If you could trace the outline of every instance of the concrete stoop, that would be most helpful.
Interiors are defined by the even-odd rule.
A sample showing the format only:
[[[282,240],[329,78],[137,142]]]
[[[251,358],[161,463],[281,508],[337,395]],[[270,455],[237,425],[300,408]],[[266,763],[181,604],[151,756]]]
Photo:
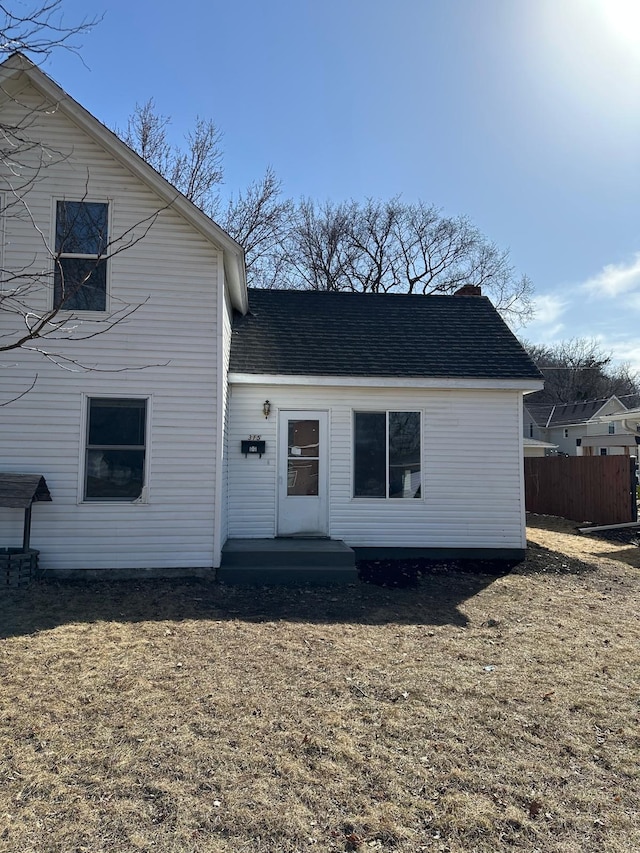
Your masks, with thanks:
[[[323,585],[333,583],[352,583],[358,580],[354,551],[342,541],[329,539],[276,538],[272,539],[228,539],[223,548],[221,566],[217,573],[217,579],[229,584],[310,584]]]

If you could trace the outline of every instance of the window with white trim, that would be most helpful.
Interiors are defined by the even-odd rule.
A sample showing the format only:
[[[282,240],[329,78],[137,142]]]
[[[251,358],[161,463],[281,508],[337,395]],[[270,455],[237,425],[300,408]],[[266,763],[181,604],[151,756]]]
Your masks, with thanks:
[[[354,412],[354,498],[421,498],[421,412],[383,411],[379,412]]]
[[[608,423],[608,434],[612,435],[615,434],[615,421],[612,421]]]
[[[54,306],[73,311],[106,311],[107,260],[104,256],[108,245],[108,203],[65,201],[57,201],[56,212],[54,291]]]
[[[567,428],[566,427],[563,431],[563,435],[565,439],[569,438],[569,429]]]
[[[126,398],[88,398],[84,495],[84,501],[134,501],[141,496],[145,481],[147,400]]]

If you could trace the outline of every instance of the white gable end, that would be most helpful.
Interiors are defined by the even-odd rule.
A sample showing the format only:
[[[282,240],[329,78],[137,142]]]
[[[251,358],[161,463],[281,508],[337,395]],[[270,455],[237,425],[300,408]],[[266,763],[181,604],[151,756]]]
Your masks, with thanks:
[[[30,294],[32,311],[41,312],[51,305],[53,263],[48,248],[54,245],[57,201],[66,200],[106,203],[110,241],[125,235],[122,247],[107,262],[107,312],[79,312],[72,339],[36,343],[42,352],[19,350],[0,354],[3,400],[18,399],[1,409],[0,471],[43,473],[51,491],[52,503],[39,505],[33,513],[32,546],[41,550],[41,566],[46,570],[178,568],[210,568],[218,564],[220,497],[216,492],[220,482],[221,435],[218,429],[228,336],[223,331],[226,248],[213,241],[144,181],[59,108],[42,110],[42,94],[29,86],[1,106],[3,120],[16,124],[27,113],[31,138],[41,139],[47,162],[36,168],[41,149],[34,148],[30,155],[35,175],[22,204],[16,200],[5,219],[4,269],[49,273],[47,284]],[[146,408],[145,486],[137,502],[85,500],[88,414],[91,399],[143,400]],[[20,544],[22,519],[20,511],[0,512],[0,540],[4,546]],[[0,177],[6,199],[15,199],[19,179],[5,171]],[[90,340],[77,340],[98,331],[119,315],[124,319]],[[15,319],[2,312],[0,334],[15,326]]]

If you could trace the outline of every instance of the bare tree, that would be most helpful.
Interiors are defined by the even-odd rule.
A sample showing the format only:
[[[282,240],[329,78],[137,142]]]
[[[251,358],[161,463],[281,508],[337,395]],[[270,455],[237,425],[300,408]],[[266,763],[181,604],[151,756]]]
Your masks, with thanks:
[[[250,283],[260,283],[262,287],[274,286],[280,278],[283,260],[280,248],[286,236],[292,209],[291,201],[281,197],[281,185],[271,168],[267,168],[264,177],[251,183],[246,190],[230,197],[220,219],[220,224],[245,249],[245,266],[247,273],[247,278]]]
[[[114,130],[128,145],[206,214],[217,219],[222,226],[245,249],[245,265],[249,282],[267,286],[275,284],[282,267],[282,254],[279,250],[287,230],[292,206],[290,201],[281,197],[281,185],[271,168],[267,168],[263,178],[254,181],[244,190],[230,196],[223,206],[220,200],[220,190],[224,175],[222,163],[221,133],[213,121],[198,118],[193,129],[185,137],[186,146],[182,147],[172,144],[167,137],[172,118],[158,112],[154,100],[150,98],[145,104],[137,105],[128,119],[126,130]]]
[[[524,322],[531,314],[532,284],[526,276],[518,276],[510,262],[508,253],[486,239],[466,217],[446,217],[434,206],[423,203],[407,204],[396,197],[387,201],[369,199],[362,204],[357,202],[320,204],[305,199],[295,207],[282,249],[286,262],[287,286],[331,290],[433,294],[450,294],[463,284],[480,285],[505,317],[514,322]]]
[[[318,203],[310,198],[295,202],[282,197],[281,185],[271,169],[244,191],[230,197],[224,209],[218,205],[218,192],[222,179],[220,137],[215,125],[198,120],[185,150],[171,145],[166,138],[170,119],[158,113],[152,100],[134,111],[121,137],[191,200],[211,216],[219,212],[219,223],[245,248],[248,283],[256,287],[434,294],[451,294],[463,284],[480,285],[506,319],[519,326],[532,316],[532,284],[526,276],[517,274],[507,252],[489,240],[464,216],[446,217],[437,207],[420,202],[411,205],[399,199]]]
[[[167,138],[167,131],[172,119],[157,112],[154,101],[150,99],[144,105],[137,105],[133,113],[128,119],[126,131],[116,131],[126,143],[190,200],[210,216],[215,216],[219,206],[219,187],[223,178],[221,142],[221,133],[212,121],[197,118],[193,129],[185,136],[186,148],[170,144]]]
[[[74,25],[68,25],[64,22],[62,6],[62,0],[34,3],[14,2],[11,6],[7,3],[0,3],[0,54],[8,55],[15,52],[21,52],[35,57],[46,58],[57,48],[64,48],[76,52],[79,46],[78,37],[86,33],[100,21],[101,17],[85,18]]]
[[[528,397],[527,401],[542,404],[560,404],[618,396],[625,404],[636,405],[640,389],[640,377],[627,363],[618,364],[614,363],[612,354],[604,351],[595,339],[575,338],[552,345],[539,345],[523,342],[525,347],[545,377],[545,389]]]

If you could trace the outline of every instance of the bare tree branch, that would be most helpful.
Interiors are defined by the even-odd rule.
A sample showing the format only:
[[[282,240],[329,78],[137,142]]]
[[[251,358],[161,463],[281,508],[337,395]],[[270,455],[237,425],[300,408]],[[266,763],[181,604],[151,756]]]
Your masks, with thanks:
[[[135,151],[191,201],[211,217],[216,214],[219,204],[218,190],[223,178],[221,142],[222,134],[213,122],[197,118],[193,130],[185,135],[186,149],[173,145],[167,140],[167,130],[171,123],[171,118],[158,113],[153,99],[149,99],[145,104],[136,106],[134,111],[128,118],[126,130],[122,131],[116,128],[115,132]]]
[[[532,314],[532,284],[526,276],[517,276],[507,253],[491,242],[465,217],[446,217],[437,207],[423,203],[406,204],[398,196],[386,201],[376,200],[319,203],[308,198],[294,202],[281,196],[281,185],[270,168],[263,178],[229,199],[220,216],[221,225],[245,248],[248,284],[255,286],[301,289],[450,294],[464,284],[481,285],[505,318],[515,325],[522,325]],[[222,177],[219,133],[214,124],[198,120],[184,150],[172,146],[165,135],[170,119],[158,113],[152,100],[134,110],[122,138],[206,213],[213,215],[218,211],[218,191]]]
[[[71,27],[63,22],[63,0],[46,1],[29,5],[25,3],[18,4],[14,3],[11,9],[7,3],[0,3],[0,53],[9,54],[17,51],[46,58],[56,49],[63,48],[76,52],[80,46],[74,39],[89,32],[103,17],[86,18]]]

